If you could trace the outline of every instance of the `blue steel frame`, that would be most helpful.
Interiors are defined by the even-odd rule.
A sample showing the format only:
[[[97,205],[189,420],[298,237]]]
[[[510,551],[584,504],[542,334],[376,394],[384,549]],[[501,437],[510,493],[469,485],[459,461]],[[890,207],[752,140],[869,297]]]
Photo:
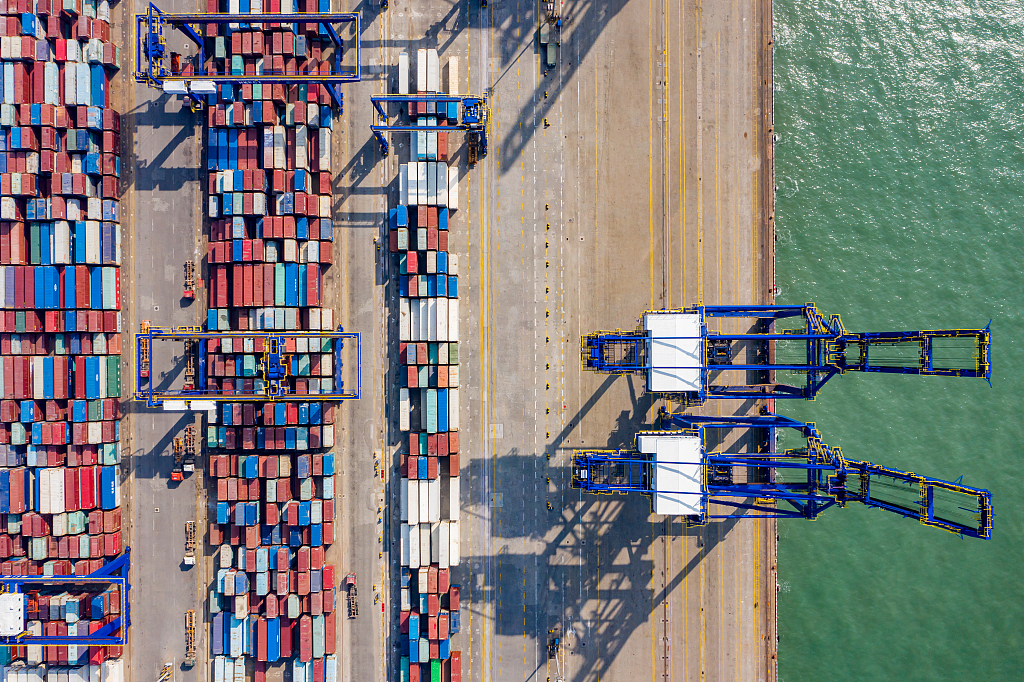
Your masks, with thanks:
[[[235,402],[257,401],[262,402],[283,402],[287,401],[318,402],[359,399],[361,391],[361,346],[359,333],[317,331],[259,332],[204,332],[200,326],[170,328],[152,327],[146,332],[136,334],[136,363],[134,400],[145,401],[148,407],[161,406],[164,400],[193,400]],[[342,356],[345,340],[354,339],[356,344],[356,370],[357,386],[355,391],[298,395],[285,392],[282,382],[288,377],[286,361],[288,355],[281,350],[281,344],[292,338],[325,338],[334,339],[334,351],[335,390],[343,386],[342,375],[343,369]],[[253,379],[263,379],[268,389],[263,393],[237,394],[212,393],[206,390],[205,344],[208,339],[249,338],[266,340],[268,349],[264,354],[257,369],[260,374]],[[196,384],[193,389],[176,391],[156,389],[152,367],[154,352],[153,341],[181,341],[192,340],[198,342],[195,378]],[[149,350],[148,377],[142,377],[143,367],[148,365],[143,358],[141,341],[147,341]]]
[[[0,645],[56,645],[111,646],[126,644],[127,630],[131,623],[129,594],[131,586],[128,580],[131,565],[129,545],[122,554],[99,570],[87,576],[5,576],[0,579],[0,589],[7,593],[25,593],[25,589],[51,587],[58,588],[80,586],[118,587],[120,598],[120,616],[96,632],[86,635],[46,636],[35,636],[25,632],[13,637],[0,637]]]
[[[796,518],[815,519],[828,508],[858,502],[870,507],[883,509],[959,535],[989,539],[993,522],[990,491],[864,462],[844,459],[840,448],[829,446],[822,441],[813,423],[805,423],[780,415],[726,417],[662,413],[662,428],[679,429],[701,438],[701,462],[663,462],[667,464],[703,464],[700,518],[689,521],[699,525],[713,519],[736,518]],[[650,468],[654,461],[634,451],[613,451],[578,451],[573,454],[572,487],[594,492],[639,492],[652,495]],[[798,429],[807,439],[806,449],[761,453],[708,453],[705,449],[705,429],[760,428],[769,429],[769,443],[775,444],[775,430],[781,428]],[[934,502],[937,489],[966,495],[977,500],[978,524],[972,527],[938,517]],[[915,508],[901,507],[874,497],[871,492],[871,481],[882,478],[918,486],[919,499]],[[752,467],[769,469],[771,474],[767,483],[734,483],[723,485],[711,483],[715,468]],[[602,475],[595,481],[595,470],[614,465],[641,465],[628,468],[626,480],[613,483],[601,482],[608,477]],[[805,481],[775,481],[774,472],[779,469],[802,470],[806,472]],[[709,514],[708,509],[711,503],[737,509],[733,514]],[[858,476],[859,485],[854,489],[849,486],[851,476]],[[659,493],[694,494],[658,489]],[[785,502],[791,509],[777,505]]]
[[[814,399],[819,391],[832,377],[850,371],[966,377],[980,377],[991,383],[990,324],[982,329],[924,330],[920,331],[851,333],[845,329],[839,315],[832,315],[826,319],[811,302],[804,305],[700,306],[674,312],[700,315],[700,336],[679,338],[700,338],[706,351],[701,366],[682,367],[660,367],[656,369],[698,369],[701,374],[701,387],[696,396],[696,403],[711,398],[790,398]],[[645,374],[652,368],[647,351],[649,336],[641,329],[634,331],[597,332],[583,337],[581,345],[584,368],[598,372],[616,374]],[[776,364],[769,362],[754,364],[713,363],[711,355],[715,341],[729,342],[743,340],[768,342],[781,340],[806,342],[806,361],[801,364]],[[790,371],[805,373],[804,386],[792,386],[778,383],[731,386],[711,385],[710,372],[727,370],[750,371]],[[972,338],[977,342],[973,368],[936,368],[932,343],[939,338]],[[919,362],[915,365],[897,366],[873,364],[870,350],[873,345],[917,344],[919,351]],[[768,332],[749,334],[721,334],[708,332],[705,319],[714,317],[733,318],[753,318],[767,321]],[[804,333],[781,333],[773,331],[774,321],[801,316],[805,322]],[[847,350],[858,349],[859,357],[855,362],[847,359]]]
[[[487,143],[486,130],[487,116],[486,99],[476,95],[448,95],[435,93],[433,94],[411,94],[371,95],[371,102],[376,112],[378,123],[370,125],[374,136],[380,144],[383,158],[389,155],[389,145],[383,132],[438,132],[464,130],[481,134],[481,158],[487,154]],[[404,102],[456,102],[461,104],[462,117],[461,122],[455,125],[442,126],[388,125],[388,113],[382,105]]]
[[[246,14],[201,13],[168,14],[149,2],[146,14],[136,14],[136,69],[134,76],[137,82],[161,89],[165,81],[181,81],[202,80],[217,83],[247,84],[262,83],[312,83],[325,85],[338,109],[342,108],[342,97],[334,85],[360,81],[360,15],[356,13],[304,13]],[[250,24],[275,23],[319,23],[337,48],[335,56],[335,73],[330,75],[268,74],[235,76],[205,74],[205,48],[202,36],[191,24],[225,24],[229,23]],[[168,26],[179,29],[199,46],[199,73],[192,75],[172,74],[166,64],[166,40],[164,29]],[[354,23],[356,62],[354,70],[344,71],[342,63],[342,41],[332,24]],[[188,96],[194,104],[201,105],[201,101],[193,94]]]

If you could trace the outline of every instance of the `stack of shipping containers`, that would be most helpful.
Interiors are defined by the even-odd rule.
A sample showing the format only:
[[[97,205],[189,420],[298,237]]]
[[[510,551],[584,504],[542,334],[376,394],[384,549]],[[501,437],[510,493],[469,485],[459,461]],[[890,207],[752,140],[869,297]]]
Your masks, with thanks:
[[[217,512],[210,523],[209,542],[215,549],[215,583],[209,595],[213,682],[247,679],[247,656],[256,682],[263,682],[269,664],[288,665],[293,682],[332,682],[336,679],[337,579],[335,568],[326,562],[327,549],[335,540],[335,514],[334,403],[315,402],[314,395],[334,391],[336,350],[329,338],[288,339],[288,389],[294,401],[220,403],[207,424],[210,493]],[[333,260],[332,132],[336,115],[326,89],[320,85],[221,85],[206,109],[209,331],[335,330],[332,310],[322,307],[322,276]],[[240,75],[262,73],[329,74],[332,43],[316,24],[263,24],[205,25],[208,72]],[[251,394],[260,387],[257,367],[264,350],[260,339],[245,336],[208,341],[200,367],[208,388],[219,393]],[[247,13],[331,10],[329,0],[248,2],[208,0],[207,12]]]
[[[389,211],[389,247],[397,262],[399,299],[399,423],[404,436],[400,467],[400,554],[401,558],[399,682],[458,682],[461,678],[461,652],[453,650],[451,637],[460,631],[459,586],[451,584],[451,568],[460,563],[459,324],[457,256],[449,251],[451,212],[457,208],[457,168],[447,164],[447,132],[412,133],[410,161],[400,166],[400,203]],[[437,50],[419,50],[417,57],[417,92],[440,92]],[[424,103],[409,107],[415,121],[436,125],[437,119],[456,118],[454,107]],[[400,60],[400,93],[406,95],[408,59],[404,54]],[[457,83],[457,65],[449,61],[449,83]]]
[[[88,575],[122,553],[119,428],[121,387],[120,287],[121,231],[119,222],[120,116],[110,105],[110,84],[120,65],[120,50],[111,40],[109,0],[0,0],[0,423],[0,575]],[[45,636],[95,632],[119,615],[121,599],[107,594],[45,589],[27,602],[27,628]],[[30,666],[4,669],[19,679],[41,663],[66,665],[91,679],[119,677],[121,647],[0,646],[0,667],[18,661]]]

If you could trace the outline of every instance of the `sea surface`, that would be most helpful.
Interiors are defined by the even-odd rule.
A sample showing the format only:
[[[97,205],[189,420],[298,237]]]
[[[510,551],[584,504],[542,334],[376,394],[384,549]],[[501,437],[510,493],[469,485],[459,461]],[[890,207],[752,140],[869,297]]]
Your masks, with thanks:
[[[983,327],[992,320],[992,387],[981,379],[850,374],[833,379],[814,402],[786,401],[779,411],[817,424],[826,443],[842,447],[845,455],[991,490],[995,514],[992,540],[964,538],[886,512],[857,505],[826,511],[818,521],[780,521],[779,678],[784,682],[965,680],[987,682],[1024,681],[1024,274],[1024,3],[1019,0],[775,0],[777,231],[777,284],[781,303],[815,302],[825,312],[840,313],[847,329],[861,331]]]

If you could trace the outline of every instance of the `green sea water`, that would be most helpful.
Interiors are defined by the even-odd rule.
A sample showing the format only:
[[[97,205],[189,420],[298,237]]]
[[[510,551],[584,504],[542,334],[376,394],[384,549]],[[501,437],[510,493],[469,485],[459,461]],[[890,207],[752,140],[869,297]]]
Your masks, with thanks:
[[[829,510],[818,521],[780,521],[779,679],[785,682],[924,680],[1024,681],[1024,275],[1024,4],[1019,0],[775,0],[777,231],[777,283],[782,303],[816,302],[823,311],[841,313],[847,329],[859,331],[982,327],[992,319],[992,388],[984,380],[851,374],[833,379],[815,402],[786,402],[780,412],[817,423],[826,442],[842,447],[846,456],[986,488],[992,492],[995,514],[992,540],[966,539],[861,505]]]

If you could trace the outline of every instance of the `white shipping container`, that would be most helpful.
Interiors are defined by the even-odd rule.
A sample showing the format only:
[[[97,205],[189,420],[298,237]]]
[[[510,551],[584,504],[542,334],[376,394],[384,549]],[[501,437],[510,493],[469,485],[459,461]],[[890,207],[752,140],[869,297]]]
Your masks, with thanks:
[[[273,168],[282,169],[286,168],[286,135],[284,126],[273,126]]]
[[[429,522],[430,518],[429,499],[430,495],[427,480],[420,479],[418,482],[419,489],[418,493],[419,497],[419,520],[421,524]]]
[[[426,340],[431,342],[435,342],[438,340],[437,335],[437,317],[438,311],[437,298],[429,298],[431,299],[426,299],[428,308],[428,325]]]
[[[428,510],[429,514],[428,518],[431,523],[440,521],[441,517],[440,509],[441,491],[441,478],[427,480],[428,496]]]
[[[420,551],[419,524],[415,525],[409,524],[409,562],[408,564],[411,569],[416,569],[420,567]]]
[[[448,186],[447,177],[448,167],[446,163],[442,162],[437,164],[435,170],[436,174],[437,198],[437,204],[440,206],[447,206],[448,202]]]
[[[334,331],[333,322],[333,309],[322,309],[321,314],[322,325],[320,330],[330,331]]]
[[[106,660],[101,666],[100,682],[124,682],[124,666],[123,659]]]
[[[440,541],[441,537],[440,528],[440,523],[436,522],[430,524],[430,537],[431,559],[431,563],[435,564],[439,563],[440,551]]]
[[[431,532],[430,523],[421,523],[419,527],[420,551],[421,564],[425,567],[430,563]]]
[[[92,105],[92,85],[90,69],[89,65],[85,63],[79,63],[75,65],[76,67],[76,103],[79,105]],[[70,43],[75,41],[67,41]]]
[[[64,470],[55,468],[50,470],[51,479],[50,494],[50,504],[51,514],[61,514],[65,512],[65,483]]]
[[[459,430],[459,388],[448,388],[449,406],[449,431],[455,431]]]
[[[439,57],[436,49],[427,49],[427,92],[440,92],[439,75]]]
[[[400,542],[401,564],[403,566],[408,567],[410,562],[410,526],[406,523],[402,523],[400,526]]]
[[[449,252],[448,261],[448,275],[458,276],[458,254],[453,252]]]
[[[449,566],[458,566],[461,558],[460,545],[460,521],[451,521],[449,529],[450,540],[449,555]]]
[[[56,62],[46,61],[44,68],[44,95],[45,103],[60,106],[59,89],[59,68]]]
[[[448,477],[449,499],[449,506],[447,520],[458,521],[460,517],[460,476],[455,475]],[[452,472],[457,474],[459,472]]]
[[[413,206],[418,205],[418,163],[415,159],[415,153],[412,153],[408,166],[407,183],[407,206]],[[415,140],[416,133],[412,133],[411,138]]]
[[[309,169],[308,140],[308,128],[304,125],[296,125],[296,168]]]
[[[409,521],[409,478],[402,478],[401,483],[398,489],[398,520],[403,521]]]
[[[408,164],[401,164],[399,167],[399,186],[400,196],[399,205],[409,206],[409,169]]]
[[[445,298],[436,299],[437,311],[437,340],[443,342],[448,341],[448,305],[449,299]]]
[[[402,298],[399,301],[399,337],[400,341],[411,341],[410,326],[410,299]]]
[[[427,91],[427,51],[424,47],[417,50],[417,92],[422,93]]]
[[[399,55],[398,62],[399,73],[398,78],[398,94],[409,94],[409,56],[406,51],[402,51]]]
[[[448,307],[448,328],[447,330],[449,342],[459,342],[459,299],[455,298],[447,299]]]
[[[437,187],[436,183],[437,169],[438,164],[435,162],[427,162],[427,205],[437,205]]]
[[[332,163],[332,132],[330,128],[322,127],[319,130],[319,145],[318,170],[321,172],[327,172],[331,171]]]
[[[448,93],[452,95],[459,95],[459,58],[456,54],[449,58],[448,65]]]
[[[438,546],[438,557],[437,561],[439,568],[449,568],[450,542],[450,527],[448,521],[443,521],[438,524],[440,536]]]
[[[418,205],[428,205],[427,166],[426,162],[419,162],[417,166],[418,176],[417,180],[418,198]]]
[[[31,370],[33,382],[33,398],[37,400],[45,399],[44,382],[44,359],[41,357],[33,357],[31,364]]]
[[[458,169],[457,162],[453,162],[448,169],[448,208],[453,211],[458,209]]]
[[[91,264],[100,264],[101,260],[101,225],[99,221],[91,220],[85,221],[86,247],[85,251],[86,263]]]
[[[402,479],[407,485],[408,506],[406,510],[406,520],[411,526],[420,523],[420,507],[419,480]]]

